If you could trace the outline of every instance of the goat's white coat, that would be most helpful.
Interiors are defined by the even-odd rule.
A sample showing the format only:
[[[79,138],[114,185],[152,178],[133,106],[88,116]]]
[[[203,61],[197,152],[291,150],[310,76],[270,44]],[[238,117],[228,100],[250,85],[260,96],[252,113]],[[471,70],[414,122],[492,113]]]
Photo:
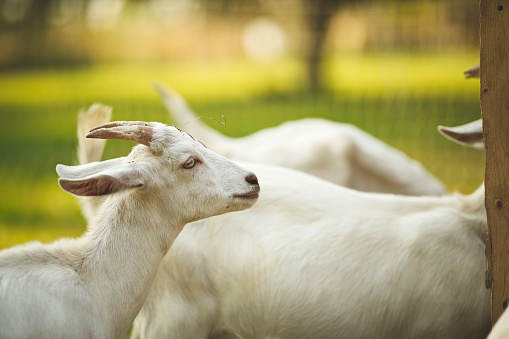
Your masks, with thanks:
[[[308,175],[281,168],[250,164],[255,169],[264,189],[260,199],[252,209],[211,218],[186,225],[166,256],[146,303],[134,323],[132,338],[229,338],[238,336],[244,338],[400,338],[474,338],[486,336],[490,328],[489,307],[489,291],[484,288],[484,243],[486,228],[483,187],[468,196],[456,195],[441,197],[408,197],[363,193],[339,187]]]
[[[211,149],[231,159],[288,167],[302,171],[343,186],[363,191],[401,194],[406,195],[443,195],[447,191],[438,180],[425,170],[423,166],[400,151],[395,149],[352,125],[314,118],[286,122],[279,126],[265,129],[241,138],[230,138],[219,133],[202,122],[190,108],[182,97],[160,85],[155,85],[175,124],[182,126]]]
[[[241,338],[484,338],[490,328],[490,293],[484,285],[486,219],[483,186],[470,195],[453,195],[442,197],[409,197],[363,193],[336,186],[312,177],[289,170],[252,165],[265,189],[258,203],[250,210],[206,219],[187,225],[165,258],[146,303],[134,323],[132,338],[225,338],[235,334]]]
[[[505,339],[509,338],[509,312],[506,310],[497,321],[494,326],[487,339]]]
[[[187,225],[165,258],[146,303],[133,324],[133,338],[204,338],[221,331],[234,333],[243,338],[479,338],[487,335],[490,325],[489,310],[490,304],[489,291],[484,288],[484,247],[486,220],[482,187],[470,196],[423,197],[419,198],[363,193],[340,187],[293,171],[250,164],[257,174],[264,190],[257,204],[250,210],[207,219]]]
[[[150,148],[143,145],[136,146],[129,156],[120,160],[73,167],[57,166],[61,187],[77,194],[107,194],[114,191],[105,198],[89,224],[87,233],[79,239],[63,239],[47,245],[35,242],[0,251],[0,338],[121,338],[125,334],[146,298],[160,262],[177,235],[187,222],[217,214],[248,208],[256,200],[236,197],[236,195],[249,194],[258,189],[250,173],[208,150],[180,130],[153,122],[155,126]],[[198,163],[188,170],[181,166],[192,156]]]

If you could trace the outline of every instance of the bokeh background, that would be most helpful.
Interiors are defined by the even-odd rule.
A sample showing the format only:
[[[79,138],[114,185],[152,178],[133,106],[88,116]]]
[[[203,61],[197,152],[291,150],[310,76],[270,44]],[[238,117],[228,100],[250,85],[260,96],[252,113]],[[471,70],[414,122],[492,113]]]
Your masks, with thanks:
[[[465,79],[462,72],[479,61],[479,17],[478,0],[106,0],[0,0],[0,248],[36,239],[46,242],[60,237],[81,235],[86,226],[75,199],[58,187],[55,165],[76,163],[76,117],[79,110],[97,102],[113,106],[113,119],[118,120],[148,120],[173,123],[152,86],[153,81],[161,82],[180,93],[207,124],[229,136],[242,136],[287,120],[309,117],[320,117],[354,124],[418,160],[451,190],[469,193],[483,181],[484,155],[480,152],[462,147],[444,139],[436,131],[437,125],[457,125],[479,118],[479,81]],[[108,141],[105,158],[126,155],[133,144],[119,141]]]

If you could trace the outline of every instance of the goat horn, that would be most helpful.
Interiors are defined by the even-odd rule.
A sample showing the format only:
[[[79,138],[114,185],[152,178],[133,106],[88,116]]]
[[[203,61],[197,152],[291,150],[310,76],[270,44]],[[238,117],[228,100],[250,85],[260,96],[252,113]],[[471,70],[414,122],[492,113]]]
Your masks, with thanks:
[[[150,141],[152,140],[153,132],[153,127],[150,123],[139,121],[128,122],[126,121],[119,121],[115,122],[107,123],[94,128],[90,132],[86,138],[107,139],[130,140],[150,147]]]

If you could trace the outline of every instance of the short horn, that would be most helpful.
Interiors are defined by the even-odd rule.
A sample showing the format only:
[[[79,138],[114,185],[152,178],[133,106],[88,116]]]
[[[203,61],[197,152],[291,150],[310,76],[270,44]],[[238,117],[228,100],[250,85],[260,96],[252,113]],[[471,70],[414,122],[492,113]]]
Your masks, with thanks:
[[[130,122],[126,121],[119,121],[115,122],[107,123],[94,128],[90,132],[86,138],[107,139],[130,140],[150,147],[150,142],[152,141],[153,131],[153,127],[150,123],[139,121],[134,121]]]

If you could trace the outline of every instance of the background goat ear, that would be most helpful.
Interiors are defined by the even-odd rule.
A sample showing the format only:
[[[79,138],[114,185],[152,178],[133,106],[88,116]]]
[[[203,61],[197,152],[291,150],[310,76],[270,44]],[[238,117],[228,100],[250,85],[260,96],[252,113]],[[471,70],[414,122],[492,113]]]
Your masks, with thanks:
[[[464,125],[453,127],[438,126],[438,129],[441,134],[447,138],[460,144],[476,148],[483,149],[484,147],[483,138],[482,119],[477,120],[472,122]]]
[[[79,196],[101,196],[117,192],[128,189],[139,188],[143,187],[144,183],[138,172],[133,167],[129,168],[116,168],[112,170],[107,170],[85,178],[75,178],[71,179],[65,178],[59,178],[59,184],[62,189],[72,194]]]

